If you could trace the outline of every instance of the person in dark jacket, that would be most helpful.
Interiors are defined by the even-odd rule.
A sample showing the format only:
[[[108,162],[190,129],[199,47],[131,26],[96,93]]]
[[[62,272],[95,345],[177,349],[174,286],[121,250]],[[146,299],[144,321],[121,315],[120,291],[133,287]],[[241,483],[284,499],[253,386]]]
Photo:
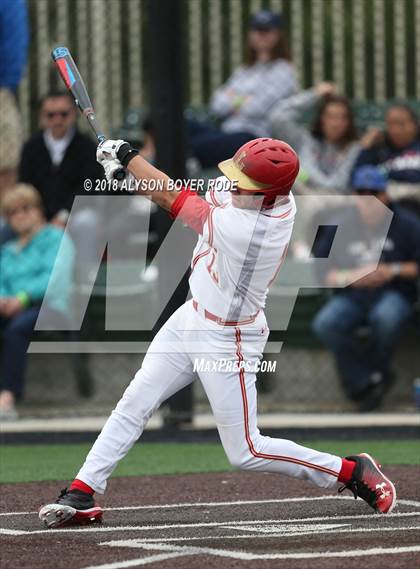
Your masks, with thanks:
[[[420,217],[420,135],[419,120],[413,109],[405,104],[395,104],[389,107],[385,117],[385,132],[376,129],[376,135],[371,129],[370,145],[361,152],[356,162],[356,167],[368,164],[381,167],[389,179],[390,183],[388,190],[393,200],[414,212]]]
[[[419,120],[415,113],[407,104],[396,104],[389,107],[385,116],[385,132],[377,131],[376,136],[371,138],[371,143],[369,147],[362,150],[357,158],[355,169],[365,164],[380,166],[386,174],[390,181],[413,184],[420,184],[420,141]]]
[[[336,228],[330,225],[315,246],[315,257],[328,259],[328,270],[317,276],[331,288],[343,286],[322,308],[313,321],[313,331],[332,352],[347,396],[358,404],[359,411],[369,411],[379,406],[392,381],[391,361],[394,349],[403,327],[413,315],[413,305],[417,297],[417,282],[420,265],[420,223],[415,215],[390,201],[386,189],[386,179],[378,168],[371,166],[364,166],[355,172],[353,191],[357,196],[372,195],[378,199],[373,202],[362,198],[356,201],[357,207],[349,209],[339,221],[340,229],[344,233],[346,248],[334,254],[331,248]],[[364,323],[370,327],[370,341],[367,351],[353,334]],[[383,203],[394,213],[387,235],[384,220],[386,210]],[[376,259],[386,233],[386,237],[378,265],[371,265],[369,259]]]
[[[76,124],[77,115],[75,106],[68,92],[50,92],[41,100],[40,117],[41,130],[33,135],[24,145],[19,170],[20,181],[33,185],[41,194],[47,219],[51,223],[61,227],[65,226],[76,195],[87,195],[84,189],[84,180],[90,180],[94,189],[96,179],[103,178],[103,173],[95,158],[96,145],[92,138],[78,131]],[[99,223],[99,213],[91,208],[83,208],[71,217],[70,231],[76,247],[78,262],[88,262],[96,260],[96,241],[95,237]]]

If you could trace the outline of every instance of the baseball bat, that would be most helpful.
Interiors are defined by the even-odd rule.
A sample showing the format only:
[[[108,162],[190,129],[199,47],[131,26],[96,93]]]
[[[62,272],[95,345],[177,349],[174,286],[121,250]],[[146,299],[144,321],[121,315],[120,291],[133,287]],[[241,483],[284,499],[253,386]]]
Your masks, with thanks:
[[[107,139],[103,133],[95,114],[92,103],[89,96],[81,75],[67,47],[60,46],[54,49],[51,53],[52,58],[65,85],[72,95],[76,104],[88,122],[94,133],[99,143],[101,143]],[[114,178],[118,180],[125,179],[125,170],[121,169],[114,172]]]

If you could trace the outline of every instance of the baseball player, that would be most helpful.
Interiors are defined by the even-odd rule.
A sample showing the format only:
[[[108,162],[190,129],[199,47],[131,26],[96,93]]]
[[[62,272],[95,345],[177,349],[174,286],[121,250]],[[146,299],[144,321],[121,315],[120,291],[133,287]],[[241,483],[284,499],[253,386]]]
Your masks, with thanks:
[[[94,493],[103,494],[111,473],[141,435],[148,420],[162,402],[192,381],[195,358],[204,358],[212,362],[230,362],[230,366],[203,366],[199,376],[210,403],[225,452],[234,467],[263,472],[273,472],[310,481],[321,488],[333,488],[338,482],[363,499],[377,512],[390,513],[397,502],[394,484],[382,473],[379,466],[367,453],[343,458],[304,447],[290,441],[261,435],[257,426],[256,364],[260,361],[269,332],[264,313],[264,306],[269,286],[276,276],[285,257],[292,231],[296,208],[291,189],[299,169],[298,156],[288,144],[275,139],[260,138],[244,144],[232,158],[218,165],[227,180],[237,183],[236,191],[209,190],[203,199],[187,188],[170,192],[170,178],[147,162],[124,140],[107,140],[98,147],[97,159],[103,166],[108,180],[122,165],[136,180],[161,182],[162,191],[141,190],[150,199],[198,233],[198,240],[192,258],[190,284],[192,297],[172,315],[153,340],[142,364],[103,428],[75,479],[68,489],[63,490],[56,502],[42,507],[38,515],[48,528],[102,521],[103,509],[94,502]]]

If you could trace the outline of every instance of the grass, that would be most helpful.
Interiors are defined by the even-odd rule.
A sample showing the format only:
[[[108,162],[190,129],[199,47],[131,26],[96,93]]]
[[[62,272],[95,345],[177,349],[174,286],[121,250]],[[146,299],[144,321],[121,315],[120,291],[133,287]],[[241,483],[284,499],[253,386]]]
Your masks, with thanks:
[[[229,471],[231,468],[220,444],[168,443],[145,443],[136,445],[120,464],[113,476],[131,476]],[[90,444],[54,444],[50,445],[3,445],[0,449],[0,483],[29,482],[52,480],[67,481],[75,475],[90,448]],[[305,444],[318,450],[344,456],[364,451],[370,453],[383,465],[402,464],[420,464],[420,441],[410,440],[385,440],[381,441],[310,441]]]

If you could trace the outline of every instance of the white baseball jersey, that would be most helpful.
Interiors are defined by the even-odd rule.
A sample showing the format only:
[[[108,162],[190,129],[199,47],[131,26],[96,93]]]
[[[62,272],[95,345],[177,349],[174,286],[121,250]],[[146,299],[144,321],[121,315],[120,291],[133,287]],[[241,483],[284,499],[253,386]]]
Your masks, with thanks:
[[[142,364],[96,441],[77,477],[98,492],[103,493],[114,468],[140,436],[148,419],[163,401],[193,381],[195,377],[195,362],[202,360],[217,366],[202,367],[197,373],[208,397],[223,446],[233,466],[254,471],[275,472],[311,481],[320,487],[332,488],[337,481],[342,464],[341,458],[301,446],[291,441],[262,436],[257,425],[256,366],[261,359],[268,336],[263,308],[270,283],[274,278],[285,255],[290,238],[296,209],[293,196],[274,209],[266,211],[234,208],[230,193],[209,191],[204,200],[184,189],[174,202],[171,213],[200,234],[194,251],[190,283],[193,299],[182,305],[169,319],[154,338]],[[222,370],[217,367],[218,362],[233,364]]]
[[[286,254],[292,231],[296,208],[292,194],[278,206],[270,210],[244,209],[233,206],[231,191],[212,190],[206,192],[206,202],[203,206],[203,212],[200,218],[201,224],[197,225],[196,209],[189,211],[187,199],[179,213],[182,220],[199,232],[199,238],[193,253],[191,266],[192,270],[189,283],[193,298],[203,307],[226,321],[246,321],[255,315],[264,308],[269,286],[276,276]],[[195,215],[192,224],[190,214]]]

